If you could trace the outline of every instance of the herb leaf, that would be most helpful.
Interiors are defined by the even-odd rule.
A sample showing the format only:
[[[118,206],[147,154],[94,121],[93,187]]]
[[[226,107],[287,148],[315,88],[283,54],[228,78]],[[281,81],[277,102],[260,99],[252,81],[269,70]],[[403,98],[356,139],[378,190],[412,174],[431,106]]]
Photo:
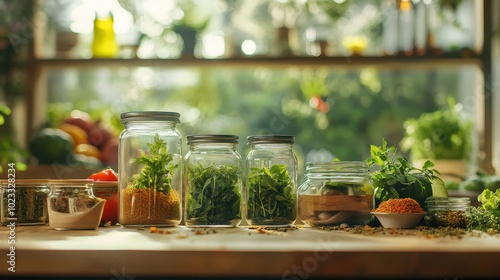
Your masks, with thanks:
[[[248,178],[248,189],[249,193],[248,204],[248,219],[252,221],[252,224],[287,224],[292,222],[295,218],[295,193],[286,165],[274,165],[269,169],[265,167],[261,168],[251,168]]]
[[[231,225],[233,220],[241,219],[241,211],[240,207],[241,195],[241,168],[235,165],[205,166],[200,164],[196,165],[191,165],[187,167],[187,202],[186,217],[187,223],[201,225]]]
[[[434,165],[431,161],[427,161],[421,169],[412,166],[405,157],[398,155],[397,150],[394,146],[387,146],[387,142],[383,138],[381,146],[377,146],[371,145],[371,158],[366,160],[369,167],[378,166],[379,170],[372,172],[372,180],[374,185],[377,189],[374,198],[376,208],[380,202],[393,198],[405,198],[409,197],[415,199],[424,208],[426,198],[432,196],[432,181],[436,179],[439,173],[437,170],[431,169]]]
[[[131,163],[138,165],[143,165],[141,173],[133,175],[133,177],[129,179],[129,183],[138,189],[149,188],[153,187],[155,191],[160,191],[166,194],[170,193],[171,189],[171,176],[174,169],[178,168],[178,164],[171,163],[173,159],[173,154],[168,153],[166,142],[157,134],[153,138],[153,143],[148,143],[149,152],[142,150],[140,152],[140,156],[131,159]]]

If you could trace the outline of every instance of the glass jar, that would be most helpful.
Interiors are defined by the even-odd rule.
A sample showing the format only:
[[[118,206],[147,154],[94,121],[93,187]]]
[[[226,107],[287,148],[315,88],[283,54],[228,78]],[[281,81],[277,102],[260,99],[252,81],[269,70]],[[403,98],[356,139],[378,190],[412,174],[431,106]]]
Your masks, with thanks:
[[[94,195],[99,198],[106,200],[106,201],[101,219],[100,224],[104,226],[107,222],[111,225],[116,225],[118,221],[118,189],[117,182],[107,181],[94,181],[93,188]]]
[[[180,114],[175,112],[151,111],[141,111],[137,112],[129,112],[121,114],[121,120],[125,127],[119,137],[119,163],[118,167],[119,183],[119,223],[123,226],[137,226],[141,227],[154,226],[174,226],[179,224],[181,219],[181,178],[182,174],[181,167],[182,162],[181,143],[181,136],[175,126],[179,121]]]
[[[190,151],[186,155],[184,163],[186,183],[184,188],[185,194],[185,206],[184,210],[186,227],[236,227],[241,221],[241,200],[242,178],[242,168],[241,157],[236,150],[236,146],[238,142],[238,136],[232,135],[212,135],[193,135],[187,136],[187,143],[190,147]]]
[[[373,196],[374,188],[369,178],[369,171],[366,163],[359,161],[341,161],[337,162],[311,162],[307,163],[305,172],[306,180],[299,188],[298,195],[299,217],[306,225],[313,226],[331,226],[343,224],[354,225],[363,225],[369,222],[371,218],[370,212],[373,208]]]
[[[469,197],[450,197],[446,198],[440,197],[430,197],[426,199],[426,207],[427,213],[424,219],[426,226],[435,227],[442,227],[465,228],[467,227],[468,221],[471,215],[470,210],[470,206],[471,202]]]
[[[104,208],[105,200],[95,197],[92,188],[93,180],[89,179],[77,180],[79,179],[71,179],[67,180],[49,180],[50,192],[47,199],[48,205],[49,227],[60,230],[75,229],[94,229],[98,227]]]
[[[297,175],[297,159],[292,149],[295,141],[294,136],[278,135],[272,135],[268,136],[250,136],[247,138],[248,144],[252,147],[246,158],[246,173],[245,186],[246,204],[243,209],[246,209],[246,218],[249,225],[258,226],[262,225],[275,226],[289,226],[295,221],[297,212],[296,207]]]
[[[1,222],[2,225],[10,225],[12,221],[17,225],[46,225],[48,220],[47,205],[47,196],[49,192],[48,180],[22,179],[18,179],[14,181],[2,180],[0,190],[0,200]]]

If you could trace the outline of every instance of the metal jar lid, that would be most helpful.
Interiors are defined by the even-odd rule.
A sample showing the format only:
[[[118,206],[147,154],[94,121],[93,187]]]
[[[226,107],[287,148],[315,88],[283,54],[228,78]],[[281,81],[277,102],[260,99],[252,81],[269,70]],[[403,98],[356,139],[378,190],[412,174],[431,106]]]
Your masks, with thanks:
[[[249,145],[254,144],[294,144],[295,142],[295,137],[291,135],[255,135],[253,136],[248,136],[247,139]]]
[[[180,121],[180,114],[176,112],[158,111],[134,111],[132,112],[125,112],[120,115],[122,122],[123,123],[127,121],[169,121],[177,123],[181,122]]]
[[[222,143],[237,144],[238,142],[239,137],[235,135],[213,134],[200,134],[196,135],[189,135],[185,138],[187,138],[187,144],[189,145],[193,144],[206,143]]]

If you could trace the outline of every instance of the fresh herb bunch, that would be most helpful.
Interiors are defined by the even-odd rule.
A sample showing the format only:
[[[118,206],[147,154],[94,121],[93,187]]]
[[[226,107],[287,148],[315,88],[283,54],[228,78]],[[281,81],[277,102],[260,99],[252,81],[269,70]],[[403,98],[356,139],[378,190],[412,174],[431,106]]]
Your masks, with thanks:
[[[295,194],[291,180],[286,165],[274,165],[269,169],[265,167],[261,168],[251,168],[248,180],[248,189],[249,193],[248,206],[248,219],[252,220],[252,224],[265,224],[288,223],[293,222],[295,213]]]
[[[478,196],[478,201],[482,204],[481,207],[471,207],[471,215],[470,219],[469,228],[483,231],[492,232],[496,233],[500,231],[500,188],[493,192],[493,191],[486,189]]]
[[[375,188],[374,199],[375,208],[380,202],[385,201],[391,198],[413,198],[423,207],[425,207],[425,200],[433,195],[432,186],[433,180],[437,179],[438,170],[430,169],[435,165],[428,159],[421,169],[412,166],[405,157],[398,155],[397,150],[394,146],[387,147],[387,142],[383,138],[381,146],[377,146],[371,145],[370,151],[372,157],[366,160],[369,167],[377,165],[380,169],[372,173],[372,180]]]
[[[129,183],[137,189],[144,189],[153,187],[155,191],[160,191],[166,194],[170,193],[171,187],[171,175],[174,169],[178,168],[178,164],[171,163],[173,159],[173,155],[168,152],[166,142],[157,134],[153,138],[153,143],[148,143],[149,152],[141,150],[139,156],[131,160],[131,163],[138,165],[143,165],[141,173],[133,175]]]
[[[241,212],[240,205],[241,197],[240,193],[241,177],[241,168],[235,165],[205,166],[200,164],[187,167],[188,190],[186,216],[187,222],[191,224],[204,225],[226,225],[231,224],[233,220],[241,218]]]

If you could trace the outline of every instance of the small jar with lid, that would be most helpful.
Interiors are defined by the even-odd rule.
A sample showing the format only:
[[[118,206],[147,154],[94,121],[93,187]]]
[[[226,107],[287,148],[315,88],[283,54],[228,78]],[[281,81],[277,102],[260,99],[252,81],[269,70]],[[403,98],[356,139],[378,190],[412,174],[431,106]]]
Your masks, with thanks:
[[[116,225],[118,221],[118,186],[117,182],[111,181],[94,181],[93,186],[93,192],[96,197],[106,200],[100,224],[103,225]]]
[[[430,197],[426,199],[426,207],[427,213],[424,219],[426,226],[433,227],[443,227],[466,228],[468,224],[471,215],[470,210],[471,200],[467,197],[450,197],[446,198],[440,197]]]
[[[119,163],[118,167],[119,201],[119,225],[134,227],[163,226],[177,226],[181,220],[181,199],[182,169],[181,136],[176,126],[179,122],[180,114],[175,112],[153,111],[137,111],[120,114],[124,129],[119,137]]]
[[[246,139],[251,149],[246,158],[245,187],[246,202],[245,206],[247,223],[252,226],[290,226],[295,221],[297,212],[296,198],[297,192],[297,159],[293,151],[293,146],[296,137],[287,135],[259,135],[255,136],[250,136]]]
[[[238,136],[234,135],[201,134],[187,136],[187,143],[190,149],[184,159],[185,185],[184,191],[185,195],[184,220],[187,227],[234,227],[240,224],[241,220],[242,163],[240,154],[235,150],[238,143]]]
[[[96,229],[99,225],[106,200],[95,197],[92,188],[93,180],[89,179],[68,179],[66,180],[49,180],[50,192],[47,199],[48,203],[49,227],[55,229],[59,230],[80,229]]]
[[[1,225],[9,225],[12,221],[17,225],[46,225],[48,220],[47,205],[47,196],[49,192],[48,180],[28,179],[19,179],[15,180],[4,180],[0,181],[1,186],[0,189],[1,198],[0,196]]]
[[[306,169],[305,173],[306,181],[300,186],[298,191],[299,217],[306,225],[313,226],[333,226],[342,224],[353,225],[363,225],[369,222],[371,218],[370,212],[373,208],[373,196],[374,188],[370,180],[368,167],[365,162],[359,161],[341,161],[333,162],[310,162],[306,163]]]

